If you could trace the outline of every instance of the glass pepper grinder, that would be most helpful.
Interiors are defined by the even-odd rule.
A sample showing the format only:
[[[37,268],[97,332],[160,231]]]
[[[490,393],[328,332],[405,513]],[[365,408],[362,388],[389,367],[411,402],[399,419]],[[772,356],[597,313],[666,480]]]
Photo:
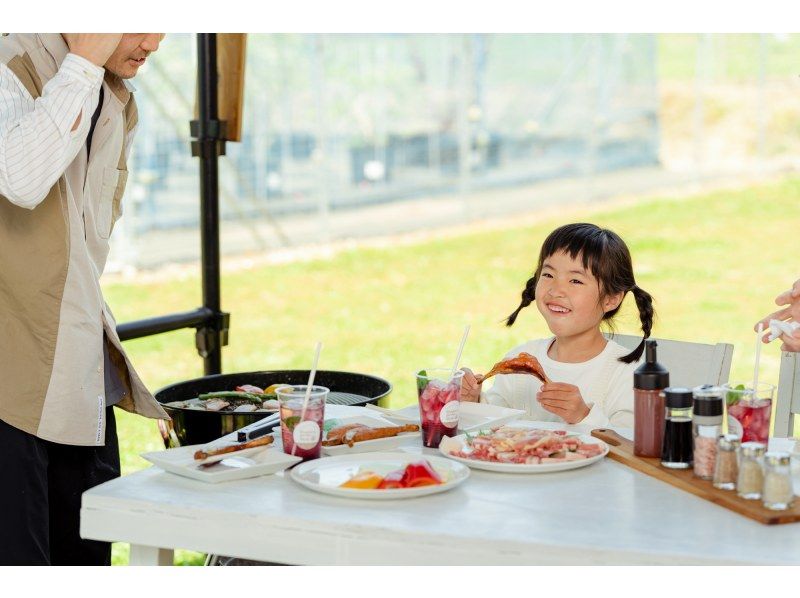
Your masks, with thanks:
[[[763,459],[767,448],[765,444],[756,442],[748,442],[740,444],[740,449],[739,470],[737,480],[737,492],[738,496],[750,500],[757,500],[761,498],[763,483]]]
[[[764,483],[762,497],[764,507],[773,510],[786,510],[791,506],[793,495],[792,481],[790,474],[790,454],[785,452],[767,452],[765,458]]]
[[[712,385],[705,385],[693,389],[693,464],[694,474],[701,479],[709,480],[713,478],[715,464],[717,457],[717,440],[722,431],[723,415],[723,389]]]

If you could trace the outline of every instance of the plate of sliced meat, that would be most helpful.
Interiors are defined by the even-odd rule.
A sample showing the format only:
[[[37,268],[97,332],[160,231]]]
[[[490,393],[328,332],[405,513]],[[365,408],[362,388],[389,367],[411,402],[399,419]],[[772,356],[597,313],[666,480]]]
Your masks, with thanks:
[[[451,438],[444,438],[438,448],[443,455],[477,469],[509,473],[548,473],[575,469],[587,466],[601,460],[608,454],[609,448],[607,444],[589,435],[569,432],[563,429],[544,429],[537,426],[537,422],[514,422],[513,424],[475,434],[464,434]]]
[[[322,443],[322,450],[324,454],[333,456],[338,455],[390,450],[409,443],[420,436],[420,426],[416,423],[395,424],[377,415],[366,413],[357,416],[338,418],[334,420],[326,420],[324,435]]]

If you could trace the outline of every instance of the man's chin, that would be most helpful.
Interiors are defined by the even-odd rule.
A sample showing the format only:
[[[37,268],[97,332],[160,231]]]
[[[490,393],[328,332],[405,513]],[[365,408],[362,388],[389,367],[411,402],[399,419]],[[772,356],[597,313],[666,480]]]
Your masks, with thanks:
[[[133,78],[137,75],[139,67],[132,67],[126,66],[121,68],[111,67],[106,66],[105,69],[118,77],[122,79],[129,79]]]

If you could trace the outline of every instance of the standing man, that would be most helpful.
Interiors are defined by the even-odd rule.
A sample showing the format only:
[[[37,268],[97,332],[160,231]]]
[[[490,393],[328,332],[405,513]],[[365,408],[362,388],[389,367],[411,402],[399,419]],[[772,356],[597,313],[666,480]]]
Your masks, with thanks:
[[[121,345],[112,313],[103,298],[99,280],[106,262],[111,232],[122,211],[121,202],[127,178],[127,160],[137,121],[137,111],[129,82],[149,55],[157,50],[164,34],[135,33],[115,34],[3,34],[0,48],[0,564],[110,564],[110,544],[79,539],[79,512],[82,492],[120,475],[118,446],[112,405],[152,418],[169,419],[134,370]]]

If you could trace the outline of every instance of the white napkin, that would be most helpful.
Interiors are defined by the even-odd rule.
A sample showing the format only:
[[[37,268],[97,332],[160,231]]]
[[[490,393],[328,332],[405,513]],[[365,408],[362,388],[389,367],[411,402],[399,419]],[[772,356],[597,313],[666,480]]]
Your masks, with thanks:
[[[769,321],[770,332],[768,336],[768,341],[771,342],[777,339],[783,334],[791,335],[796,330],[800,328],[800,323],[794,322],[787,322],[774,319]]]

